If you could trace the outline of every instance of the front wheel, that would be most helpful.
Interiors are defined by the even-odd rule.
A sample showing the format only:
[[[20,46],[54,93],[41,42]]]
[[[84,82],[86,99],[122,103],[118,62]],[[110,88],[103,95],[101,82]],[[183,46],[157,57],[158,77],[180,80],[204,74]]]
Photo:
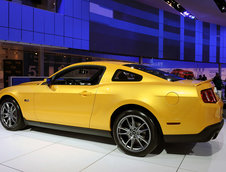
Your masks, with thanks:
[[[116,120],[113,125],[113,136],[116,143],[119,147],[122,150],[127,154],[135,156],[144,156],[151,152],[155,149],[158,144],[158,134],[157,129],[152,119],[144,113],[140,111],[136,110],[126,110],[118,116]]]
[[[3,126],[5,129],[13,131],[21,129],[25,127],[24,120],[22,116],[20,108],[18,104],[14,99],[10,98],[6,98],[5,101],[4,99],[0,105],[0,119]]]

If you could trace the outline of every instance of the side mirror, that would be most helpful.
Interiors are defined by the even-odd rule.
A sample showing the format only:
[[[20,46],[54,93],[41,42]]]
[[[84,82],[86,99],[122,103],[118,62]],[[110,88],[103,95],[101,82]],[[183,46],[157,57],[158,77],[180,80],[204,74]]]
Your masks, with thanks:
[[[46,78],[44,81],[46,82],[48,86],[52,85],[52,79],[50,78]]]

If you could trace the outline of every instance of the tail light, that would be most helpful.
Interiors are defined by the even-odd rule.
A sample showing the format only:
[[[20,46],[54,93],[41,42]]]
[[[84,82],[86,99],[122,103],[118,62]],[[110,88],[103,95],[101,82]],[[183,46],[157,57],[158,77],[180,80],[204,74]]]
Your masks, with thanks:
[[[201,94],[202,98],[205,104],[206,103],[216,103],[217,101],[217,100],[212,88],[207,89],[203,90],[202,89]]]

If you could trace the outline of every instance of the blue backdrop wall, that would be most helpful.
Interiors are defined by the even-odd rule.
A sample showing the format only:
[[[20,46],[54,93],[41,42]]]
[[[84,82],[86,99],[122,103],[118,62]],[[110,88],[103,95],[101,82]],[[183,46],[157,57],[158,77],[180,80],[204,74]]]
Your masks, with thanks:
[[[0,40],[7,41],[28,43],[55,46],[100,52],[134,56],[141,56],[149,58],[157,58],[161,59],[200,62],[226,63],[226,27],[208,23],[197,20],[193,20],[148,6],[137,2],[133,0],[61,0],[61,4],[58,12],[52,12],[3,0],[0,0]]]
[[[0,40],[4,40],[11,41],[38,44],[56,46],[89,50],[89,0],[62,0],[60,11],[57,13],[51,12],[44,10],[23,5],[17,3],[0,0]]]
[[[137,2],[133,0],[90,0],[90,49],[107,52],[116,53],[136,55],[163,59],[192,61],[201,62],[226,63],[226,29],[225,27],[203,22],[198,20],[192,20],[179,15],[174,14],[151,7]]]

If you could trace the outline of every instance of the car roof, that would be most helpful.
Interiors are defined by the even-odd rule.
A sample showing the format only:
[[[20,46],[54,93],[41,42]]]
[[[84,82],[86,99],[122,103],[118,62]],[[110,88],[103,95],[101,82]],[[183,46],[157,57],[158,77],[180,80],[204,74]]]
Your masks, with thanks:
[[[118,66],[122,66],[126,64],[133,64],[135,63],[127,62],[111,61],[92,61],[88,62],[81,62],[72,64],[58,71],[52,75],[49,77],[51,77],[56,74],[62,71],[63,70],[64,70],[71,67],[83,65],[101,65],[99,66],[103,65],[107,67],[114,66],[114,67]]]
[[[92,61],[88,62],[83,62],[72,64],[73,65],[90,65],[88,64],[93,65],[102,65],[100,64],[104,65],[102,64],[107,65],[112,65],[110,64],[116,65],[120,65],[131,64],[131,62],[126,62],[112,61]]]
[[[92,61],[88,62],[81,62],[72,64],[66,67],[67,68],[75,66],[84,65],[103,65],[107,67],[107,66],[111,67],[109,66],[122,66],[126,64],[134,64],[136,63],[126,62],[112,61]]]

